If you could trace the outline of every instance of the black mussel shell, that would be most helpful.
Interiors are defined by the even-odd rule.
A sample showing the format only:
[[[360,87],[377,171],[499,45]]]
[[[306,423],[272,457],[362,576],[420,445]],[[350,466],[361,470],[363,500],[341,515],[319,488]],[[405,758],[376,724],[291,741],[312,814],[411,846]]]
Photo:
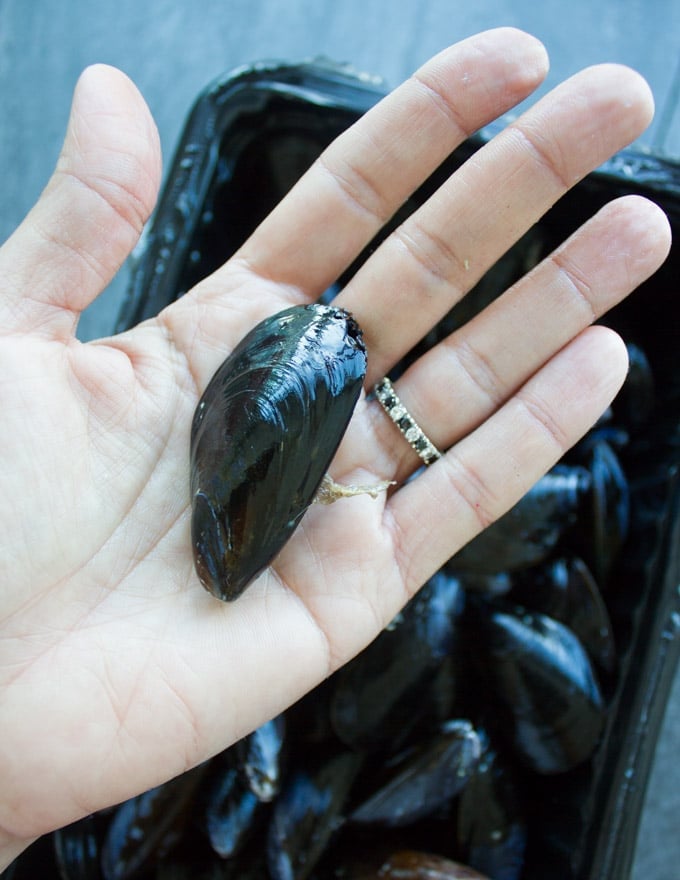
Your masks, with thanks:
[[[601,441],[593,445],[590,467],[593,481],[592,504],[592,566],[597,582],[602,586],[606,585],[613,565],[621,550],[629,528],[630,496],[628,483],[616,454],[608,443]]]
[[[484,678],[484,683],[506,714],[505,722],[499,729],[511,742],[516,755],[537,773],[548,774],[566,772],[588,759],[596,749],[605,719],[604,702],[592,665],[580,641],[569,628],[544,614],[529,612],[519,606],[494,607],[480,604],[473,610],[478,620],[479,649],[476,665]]]
[[[306,880],[323,854],[331,838],[344,821],[343,812],[348,795],[362,762],[357,753],[347,752],[328,757],[316,767],[300,769],[290,777],[274,805],[267,837],[267,858],[270,877],[274,880]]]
[[[407,825],[431,814],[457,795],[464,787],[475,770],[481,754],[480,738],[468,720],[453,720],[446,723],[433,735],[406,752],[400,761],[395,762],[380,785],[348,817],[354,822],[397,827]]]
[[[563,557],[552,560],[544,566],[527,570],[518,574],[512,586],[511,598],[520,605],[545,614],[567,626],[578,638],[590,657],[602,672],[613,675],[617,662],[617,655],[612,624],[608,610],[592,574],[584,562],[578,557]]]
[[[437,674],[443,663],[454,651],[457,639],[458,620],[464,604],[464,597],[459,580],[440,571],[432,577],[384,631],[363,651],[335,675],[330,711],[333,728],[340,739],[353,748],[374,751],[399,748],[422,717],[433,713],[436,697]],[[452,673],[446,682],[447,691],[454,690],[454,677]]]
[[[280,715],[266,722],[236,744],[234,749],[238,765],[247,787],[260,802],[271,802],[280,790],[282,771],[281,762],[284,743],[285,723],[284,715]]]
[[[207,762],[163,784],[126,801],[118,807],[108,827],[102,850],[101,866],[104,880],[124,880],[134,877],[166,852],[172,842],[176,843],[181,835],[196,793],[208,767]]]
[[[524,809],[516,776],[486,738],[484,732],[479,732],[486,745],[476,769],[460,797],[457,814],[457,837],[466,863],[494,880],[518,880],[522,876],[525,863],[527,842],[527,831]]]
[[[644,351],[638,346],[627,341],[626,346],[628,353],[629,367],[626,379],[613,404],[614,414],[616,421],[625,426],[637,429],[644,425],[651,417],[656,400],[655,378],[649,361]]]
[[[203,585],[217,598],[233,601],[282,549],[314,498],[347,427],[359,395],[366,370],[366,355],[360,328],[345,310],[316,304],[292,307],[264,320],[246,336],[213,376],[199,403],[193,420],[191,443],[192,542],[197,573]]]
[[[256,796],[244,783],[236,763],[220,768],[220,773],[216,774],[206,797],[205,812],[205,827],[214,852],[222,858],[231,858],[241,851],[258,824],[258,820],[262,805]]]
[[[63,880],[101,880],[100,857],[101,844],[95,816],[91,815],[54,832],[53,837],[56,860],[60,875]]]

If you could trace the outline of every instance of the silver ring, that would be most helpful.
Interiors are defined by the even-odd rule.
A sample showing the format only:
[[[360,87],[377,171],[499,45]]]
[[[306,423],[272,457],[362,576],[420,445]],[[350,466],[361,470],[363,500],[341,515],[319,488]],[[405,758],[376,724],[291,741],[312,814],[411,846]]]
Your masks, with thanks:
[[[389,379],[385,377],[374,386],[374,395],[390,418],[410,445],[426,465],[430,465],[441,457],[441,453],[422,430],[399,399]]]

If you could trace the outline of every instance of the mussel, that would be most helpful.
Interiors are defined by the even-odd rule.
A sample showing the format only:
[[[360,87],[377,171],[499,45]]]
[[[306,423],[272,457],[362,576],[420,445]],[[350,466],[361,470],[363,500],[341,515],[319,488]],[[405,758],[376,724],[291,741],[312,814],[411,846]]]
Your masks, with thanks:
[[[527,831],[524,808],[517,776],[486,737],[485,732],[480,730],[480,735],[484,744],[481,758],[472,777],[463,790],[458,804],[456,830],[461,856],[466,863],[494,880],[518,880],[522,875],[526,859]]]
[[[352,822],[397,827],[410,824],[430,814],[456,796],[465,786],[477,767],[481,752],[480,738],[469,721],[456,719],[445,723],[431,736],[418,743],[392,764],[376,789],[369,794],[352,813],[350,817]]]
[[[343,811],[348,795],[363,760],[358,754],[347,751],[325,758],[315,767],[300,768],[291,776],[274,806],[267,836],[267,858],[270,877],[274,880],[306,880],[321,857],[331,838],[344,821]]]
[[[101,846],[96,824],[96,816],[90,815],[76,822],[56,831],[53,836],[55,852],[55,857],[62,880],[101,880],[100,864],[101,852]]]
[[[500,714],[505,714],[504,727],[517,757],[538,774],[562,773],[587,760],[596,748],[606,717],[604,701],[590,661],[581,643],[569,628],[545,615],[518,607],[477,603],[472,610],[476,621],[477,669],[480,677],[478,686],[489,692],[495,700]]]
[[[316,494],[347,427],[359,395],[366,370],[366,354],[359,326],[345,310],[318,304],[292,307],[262,321],[243,339],[212,377],[195,411],[191,434],[192,540],[196,570],[203,585],[218,598],[232,601],[272,561],[292,534]]]
[[[336,673],[330,711],[333,728],[338,737],[350,747],[370,751],[381,751],[400,747],[421,719],[433,713],[434,690],[432,685],[445,659],[453,653],[457,639],[458,620],[462,610],[464,597],[458,579],[439,571],[431,579],[382,633],[350,663]],[[452,672],[447,678],[446,686],[449,693],[454,689],[454,676]]]
[[[117,808],[108,826],[101,853],[101,868],[104,880],[127,880],[136,876],[172,847],[181,837],[196,794],[209,766],[206,762],[163,784],[126,801]]]
[[[219,775],[215,774],[214,782],[206,797],[205,820],[205,828],[214,852],[224,859],[232,857],[241,850],[257,826],[258,813],[262,812],[262,803],[250,789],[246,787],[236,766],[228,764]]]
[[[610,675],[614,674],[617,662],[617,656],[613,633],[613,627],[608,610],[593,576],[583,560],[575,556],[554,559],[540,567],[534,567],[518,573],[512,584],[512,602],[547,615],[567,626],[577,637],[599,669]]]
[[[246,783],[247,787],[260,802],[268,802],[274,799],[280,789],[282,769],[281,762],[284,739],[285,723],[284,716],[280,715],[262,725],[234,745],[234,749],[238,764]]]

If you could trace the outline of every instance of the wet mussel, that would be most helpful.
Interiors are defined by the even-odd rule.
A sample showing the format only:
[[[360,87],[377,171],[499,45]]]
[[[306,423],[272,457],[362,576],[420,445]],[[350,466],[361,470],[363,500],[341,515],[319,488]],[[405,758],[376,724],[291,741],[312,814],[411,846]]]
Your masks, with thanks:
[[[233,600],[269,564],[287,542],[316,495],[346,429],[359,396],[366,369],[366,354],[360,329],[351,316],[341,309],[320,305],[309,305],[289,308],[259,323],[238,345],[213,376],[196,408],[191,433],[192,541],[196,571],[204,587],[221,600]]]

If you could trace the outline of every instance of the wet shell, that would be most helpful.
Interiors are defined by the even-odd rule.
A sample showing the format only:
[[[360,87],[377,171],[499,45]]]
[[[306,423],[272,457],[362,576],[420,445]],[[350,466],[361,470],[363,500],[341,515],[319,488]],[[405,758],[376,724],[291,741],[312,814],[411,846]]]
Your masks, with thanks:
[[[523,874],[527,843],[527,831],[518,779],[511,766],[507,766],[500,755],[491,744],[483,731],[479,731],[483,744],[483,752],[473,776],[463,790],[458,804],[456,833],[465,861],[472,867],[495,880],[518,880]]]
[[[279,716],[266,722],[236,744],[234,749],[238,765],[249,791],[261,802],[268,802],[273,800],[279,792],[282,774],[281,760],[284,743],[285,725],[284,715]]]
[[[481,754],[480,739],[469,721],[462,720],[451,720],[440,727],[436,733],[416,745],[391,767],[380,785],[351,813],[350,820],[354,822],[398,827],[410,824],[432,813],[454,797],[465,787],[475,770]]]
[[[60,876],[64,880],[101,880],[100,866],[101,848],[97,826],[96,818],[91,815],[55,832],[53,836],[56,860]]]
[[[197,573],[205,588],[222,600],[233,600],[273,560],[292,534],[315,495],[347,427],[359,395],[366,370],[366,355],[359,327],[347,312],[326,305],[295,306],[263,321],[248,334],[214,375],[199,403],[193,420],[191,445],[192,541]]]
[[[447,657],[453,654],[457,640],[458,620],[462,611],[464,599],[460,581],[440,571],[427,583],[383,632],[351,662],[336,673],[330,709],[331,720],[335,733],[346,745],[360,750],[381,751],[399,748],[418,723],[434,710],[436,675]],[[447,692],[453,691],[455,676],[449,666],[446,681]]]
[[[589,659],[581,643],[569,628],[543,614],[529,612],[518,606],[493,607],[489,604],[476,608],[479,624],[479,644],[485,647],[479,654],[480,667],[486,667],[485,683],[497,701],[508,713],[507,730],[517,756],[535,772],[543,774],[561,773],[574,768],[592,755],[598,743],[606,713],[601,692]]]
[[[233,765],[222,769],[219,775],[215,772],[213,784],[206,795],[205,827],[213,849],[221,858],[231,858],[243,849],[244,845],[257,827],[262,810],[262,804],[252,792],[244,785],[237,767]]]
[[[104,880],[130,880],[147,870],[160,855],[168,851],[181,837],[189,817],[196,792],[208,769],[210,763],[206,762],[181,775],[124,802],[117,809],[108,827],[101,852],[101,869]]]
[[[359,754],[347,751],[326,759],[316,766],[310,761],[291,776],[274,806],[267,836],[267,858],[270,877],[274,880],[307,880],[335,832],[341,827],[344,817],[343,813],[349,792],[362,764],[362,758]]]

